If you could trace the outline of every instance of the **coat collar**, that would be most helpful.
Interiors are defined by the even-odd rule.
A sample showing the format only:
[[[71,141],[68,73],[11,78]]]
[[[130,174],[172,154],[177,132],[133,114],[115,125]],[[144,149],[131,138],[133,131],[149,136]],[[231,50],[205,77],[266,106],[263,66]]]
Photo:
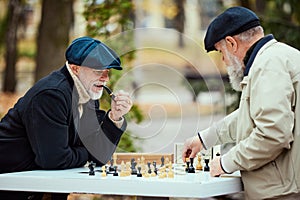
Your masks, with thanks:
[[[247,51],[246,56],[247,59],[244,59],[246,68],[245,66],[244,76],[248,76],[249,71],[252,65],[257,54],[262,47],[268,42],[274,38],[272,34],[266,36],[261,39],[256,43]]]

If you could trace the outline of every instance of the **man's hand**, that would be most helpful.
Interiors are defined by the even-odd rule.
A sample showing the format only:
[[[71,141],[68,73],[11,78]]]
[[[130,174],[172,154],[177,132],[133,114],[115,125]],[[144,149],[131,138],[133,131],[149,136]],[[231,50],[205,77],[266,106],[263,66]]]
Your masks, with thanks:
[[[130,110],[132,106],[132,101],[130,96],[129,93],[125,92],[122,90],[118,91],[120,92],[115,93],[115,97],[113,101],[111,101],[111,116],[110,114],[111,119],[115,121],[119,121],[122,117],[123,115],[127,114]]]
[[[203,147],[200,140],[198,136],[194,136],[186,140],[186,143],[185,141],[184,146],[182,154],[182,159],[185,163],[186,162],[186,158],[192,158],[196,157],[197,153],[201,151]]]
[[[225,173],[222,169],[220,160],[221,158],[222,157],[218,156],[216,157],[211,161],[210,166],[210,175],[214,177],[216,176],[220,176],[220,175]]]

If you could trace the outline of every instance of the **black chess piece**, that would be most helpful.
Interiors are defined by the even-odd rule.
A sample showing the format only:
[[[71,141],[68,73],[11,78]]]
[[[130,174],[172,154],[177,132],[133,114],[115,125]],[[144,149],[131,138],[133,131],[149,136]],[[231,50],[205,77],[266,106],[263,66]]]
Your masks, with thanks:
[[[95,163],[92,162],[94,161],[91,161],[88,166],[89,170],[89,175],[95,175],[94,166],[95,168]]]
[[[186,161],[186,167],[185,171],[188,172],[190,165],[189,167],[190,163],[189,161]]]
[[[154,171],[154,172],[157,176],[158,172],[157,165],[155,161],[153,161]]]
[[[190,165],[188,169],[188,173],[195,173],[195,169],[193,165],[193,162],[194,158],[190,158]]]
[[[141,167],[139,166],[140,167],[136,167],[138,168],[137,177],[142,177],[141,171]]]
[[[137,174],[137,170],[136,167],[137,163],[136,163],[134,158],[132,158],[131,161],[131,173],[132,175],[136,175]]]
[[[107,171],[112,172],[114,171],[114,166],[113,165],[114,161],[113,157],[110,161],[110,163],[109,170]]]
[[[148,167],[148,173],[151,174],[152,173],[151,169],[151,165],[150,167],[151,163],[149,162],[147,163]]]
[[[164,165],[164,159],[165,161],[164,156],[162,156],[161,159],[161,167],[165,166]]]
[[[204,169],[204,171],[210,171],[210,168],[208,164],[209,163],[209,159],[204,159],[205,164]]]
[[[118,176],[117,167],[117,166],[112,167],[114,168],[114,171],[113,176]]]

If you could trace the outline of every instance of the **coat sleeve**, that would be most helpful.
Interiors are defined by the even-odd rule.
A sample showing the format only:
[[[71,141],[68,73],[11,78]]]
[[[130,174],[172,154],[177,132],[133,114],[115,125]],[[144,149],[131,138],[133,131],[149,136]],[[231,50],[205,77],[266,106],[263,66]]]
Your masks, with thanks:
[[[68,98],[65,98],[64,94],[58,90],[50,89],[42,92],[33,97],[23,118],[31,145],[32,149],[36,156],[35,163],[43,169],[63,169],[83,166],[88,161],[88,152],[82,145],[70,145],[69,137],[70,115],[71,117],[70,108],[71,102],[68,102]]]
[[[203,145],[205,149],[209,149],[215,145],[229,143],[234,143],[236,140],[236,126],[238,110],[236,110],[225,117],[221,120],[212,124],[210,127],[204,130],[199,132]]]
[[[85,104],[83,110],[83,114],[80,120],[79,136],[83,144],[87,149],[90,155],[90,159],[97,163],[99,165],[103,165],[107,163],[111,158],[113,153],[114,153],[122,135],[127,126],[126,119],[120,129],[109,119],[108,114],[103,111],[99,110],[97,101],[92,100]]]
[[[273,58],[271,63],[271,61],[264,63],[264,68],[257,67],[251,74],[252,78],[249,82],[250,92],[248,102],[243,102],[249,104],[249,111],[253,126],[252,130],[247,137],[242,140],[226,154],[222,158],[222,164],[226,171],[231,172],[238,170],[244,170],[248,171],[257,169],[274,160],[286,149],[290,149],[290,145],[293,140],[294,114],[291,107],[292,105],[293,87],[290,75],[284,67],[284,63],[279,62],[280,59]]]

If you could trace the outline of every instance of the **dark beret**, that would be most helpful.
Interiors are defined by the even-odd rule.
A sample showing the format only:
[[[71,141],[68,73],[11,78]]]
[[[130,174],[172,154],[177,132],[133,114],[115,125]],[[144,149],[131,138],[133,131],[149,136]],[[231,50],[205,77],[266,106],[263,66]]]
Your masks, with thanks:
[[[70,64],[74,64],[80,66],[84,66],[92,68],[98,70],[100,70],[112,68],[120,70],[122,69],[120,60],[117,54],[111,49],[103,43],[98,40],[88,37],[81,37],[74,40],[67,49],[65,55],[66,59]]]
[[[255,13],[248,9],[243,7],[231,7],[218,16],[212,21],[207,30],[206,35],[204,40],[205,48],[207,52],[211,51],[216,50],[214,46],[216,43],[223,39],[227,36],[233,36],[260,25],[259,19]]]

